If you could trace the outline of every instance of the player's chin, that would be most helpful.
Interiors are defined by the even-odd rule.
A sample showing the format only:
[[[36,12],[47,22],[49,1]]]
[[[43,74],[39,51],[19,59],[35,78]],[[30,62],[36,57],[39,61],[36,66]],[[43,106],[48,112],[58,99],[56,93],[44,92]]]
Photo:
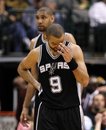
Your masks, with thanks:
[[[59,50],[56,48],[52,49],[56,52]]]
[[[43,27],[38,27],[38,30],[41,31],[45,31],[45,28]]]

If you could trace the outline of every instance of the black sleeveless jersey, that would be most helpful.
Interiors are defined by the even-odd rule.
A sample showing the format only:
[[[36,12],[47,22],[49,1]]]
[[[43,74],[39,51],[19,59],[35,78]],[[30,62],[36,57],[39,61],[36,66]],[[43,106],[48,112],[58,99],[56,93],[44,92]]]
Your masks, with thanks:
[[[38,95],[39,91],[36,91],[35,104],[35,123],[36,121],[36,117],[38,109],[40,103],[40,99]],[[45,42],[42,38],[42,34],[39,34],[37,38],[36,36],[37,39],[33,48],[35,48],[41,45],[45,44]],[[38,67],[35,68],[38,70]]]
[[[38,38],[34,48],[35,48],[43,44],[45,44],[42,39],[42,34],[38,34],[40,35]]]
[[[77,89],[77,85],[75,77],[73,73],[70,69],[68,65],[64,60],[62,56],[53,56],[50,52],[48,48],[48,44],[44,44],[46,45],[41,45],[41,59],[40,59],[38,67],[39,71],[39,82],[40,82],[42,87],[41,89],[42,93],[40,95],[40,99],[47,107],[55,109],[63,109],[71,107],[78,106],[80,104],[79,101]]]

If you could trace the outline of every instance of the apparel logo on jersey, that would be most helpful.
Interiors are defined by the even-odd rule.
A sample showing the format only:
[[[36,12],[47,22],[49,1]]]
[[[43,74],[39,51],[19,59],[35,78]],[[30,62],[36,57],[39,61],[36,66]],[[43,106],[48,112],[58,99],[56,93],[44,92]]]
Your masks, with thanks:
[[[40,73],[44,73],[44,72],[48,71],[50,75],[53,75],[56,69],[70,69],[67,63],[65,62],[58,62],[54,63],[49,63],[39,66],[40,72]]]
[[[53,75],[56,68],[56,64],[54,63],[52,63],[50,68],[49,73],[51,75]]]

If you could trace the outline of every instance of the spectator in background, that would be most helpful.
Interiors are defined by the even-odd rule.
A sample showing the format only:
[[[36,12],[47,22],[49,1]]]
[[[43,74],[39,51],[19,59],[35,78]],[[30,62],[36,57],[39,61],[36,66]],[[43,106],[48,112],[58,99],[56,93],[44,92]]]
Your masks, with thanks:
[[[20,115],[22,110],[24,98],[25,98],[27,86],[27,82],[25,80],[24,81],[22,77],[18,76],[14,78],[13,82],[13,86],[17,88],[18,93],[18,97],[17,106],[16,113],[17,125],[19,123],[20,119]],[[33,120],[33,102],[30,103],[29,112],[29,116],[30,120]]]
[[[14,7],[14,5],[16,2],[16,0],[7,0],[5,1],[7,6]]]
[[[79,6],[80,9],[85,9],[89,8],[90,2],[90,0],[81,0],[81,2]]]
[[[69,10],[73,9],[75,5],[76,7],[78,4],[78,0],[57,0],[57,1],[60,7],[61,6],[63,9],[64,7],[67,8]]]
[[[79,1],[75,1],[78,3],[73,5],[72,16],[73,24],[74,28],[73,31],[76,39],[79,44],[84,51],[88,51],[89,47],[88,49],[89,45],[89,40],[88,42],[89,38],[89,24],[88,13],[88,9],[90,5],[89,1],[87,0],[80,0],[82,1],[77,2]]]
[[[25,1],[27,0],[7,0],[6,3],[7,5],[15,9],[24,9],[28,7],[28,2]]]
[[[25,0],[10,0],[6,1],[6,4],[13,8],[13,11],[14,9],[17,13],[17,15],[16,15],[18,20],[21,20],[21,16],[23,11],[29,6],[27,1]]]
[[[106,105],[105,100],[105,96],[101,93],[99,93],[95,95],[92,100],[92,104],[89,106],[88,111],[87,110],[85,114],[86,116],[87,114],[88,118],[89,116],[92,121],[94,125],[95,123],[94,118],[97,113],[101,111],[101,110],[105,108]]]
[[[104,93],[102,94],[106,95],[105,92],[106,94],[106,89],[105,85],[106,87],[106,82],[104,78],[100,76],[96,77],[98,76],[90,76],[90,81],[87,87],[83,90],[82,97],[82,104],[84,111],[88,111],[87,110],[92,103],[92,100],[94,96],[100,93]]]
[[[94,32],[94,38],[95,42],[94,49],[95,52],[104,53],[106,52],[106,37],[105,39],[106,35],[106,0],[101,0],[98,2],[96,2],[90,7],[89,12],[90,25]]]
[[[0,5],[1,9],[0,17],[1,21],[0,19],[0,25],[1,29],[0,27],[1,33],[0,31],[1,39],[1,47],[3,50],[3,54],[8,54],[10,52],[20,52],[28,50],[29,48],[30,41],[28,37],[25,29],[21,22],[17,20],[17,12],[13,10],[14,9],[6,5],[6,4],[4,0],[2,0]]]
[[[25,28],[27,32],[28,37],[31,39],[37,36],[38,32],[38,30],[36,26],[35,16],[36,10],[43,6],[44,4],[44,0],[32,0],[32,3],[30,3],[30,6],[25,9],[22,15],[22,23],[23,23]]]
[[[99,84],[96,90],[98,90],[100,92],[104,93],[106,96],[106,82],[104,78],[100,76],[96,78],[98,79],[97,80]]]
[[[97,85],[97,80],[96,76],[90,76],[90,80],[88,86],[83,90],[82,95],[82,104],[84,111],[88,111],[87,110],[90,104],[90,101],[92,93],[96,90],[98,83]]]
[[[91,130],[93,126],[92,120],[87,116],[85,114],[84,119],[85,123],[84,130]]]
[[[0,38],[1,44],[0,44],[3,51],[4,56],[5,55],[9,53],[10,52],[18,52],[16,51],[20,52],[25,51],[29,49],[30,40],[27,35],[26,31],[24,27],[20,21],[18,21],[17,16],[16,18],[17,12],[12,9],[11,7],[7,6],[5,2],[7,1],[2,0],[0,4],[1,11],[0,16],[0,33],[1,37]]]
[[[12,12],[10,11],[8,15],[8,17],[7,21],[6,21],[1,24],[5,25],[3,26],[2,37],[3,47],[4,53],[2,54],[7,54],[11,52],[24,52],[29,50],[30,40],[27,35],[26,31],[23,25],[20,21],[17,20],[16,16],[16,12]]]
[[[101,109],[101,112],[97,113],[97,115],[95,117],[95,121],[94,130],[106,130],[106,109],[105,107],[102,111]]]
[[[17,88],[18,94],[18,100],[17,104],[16,117],[16,118],[19,123],[20,117],[20,116],[22,109],[24,99],[26,92],[27,87],[27,83],[19,76],[18,76],[14,78],[13,82],[13,86]]]
[[[60,24],[64,27],[65,22],[64,19],[64,18],[61,11],[59,9],[58,4],[56,0],[46,0],[45,2],[45,6],[46,6],[51,9],[53,10],[55,18],[55,22]]]
[[[6,5],[4,0],[0,0],[0,49],[3,49],[2,46],[3,46],[2,41],[3,43],[3,30],[6,25],[3,24],[7,21],[8,21],[8,11],[12,8]],[[2,50],[2,51],[3,51],[4,50]]]

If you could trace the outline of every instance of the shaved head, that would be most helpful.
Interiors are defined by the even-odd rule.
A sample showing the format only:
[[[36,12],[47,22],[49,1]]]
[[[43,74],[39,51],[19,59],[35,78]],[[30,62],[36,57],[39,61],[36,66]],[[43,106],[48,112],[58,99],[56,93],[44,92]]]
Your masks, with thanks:
[[[37,11],[37,13],[40,12],[45,12],[49,15],[54,15],[53,11],[51,11],[53,10],[47,7],[43,7],[41,8]]]
[[[54,23],[52,24],[48,27],[46,32],[47,36],[51,36],[50,35],[54,36],[58,38],[62,36],[64,34],[64,30],[62,26],[58,24]]]

